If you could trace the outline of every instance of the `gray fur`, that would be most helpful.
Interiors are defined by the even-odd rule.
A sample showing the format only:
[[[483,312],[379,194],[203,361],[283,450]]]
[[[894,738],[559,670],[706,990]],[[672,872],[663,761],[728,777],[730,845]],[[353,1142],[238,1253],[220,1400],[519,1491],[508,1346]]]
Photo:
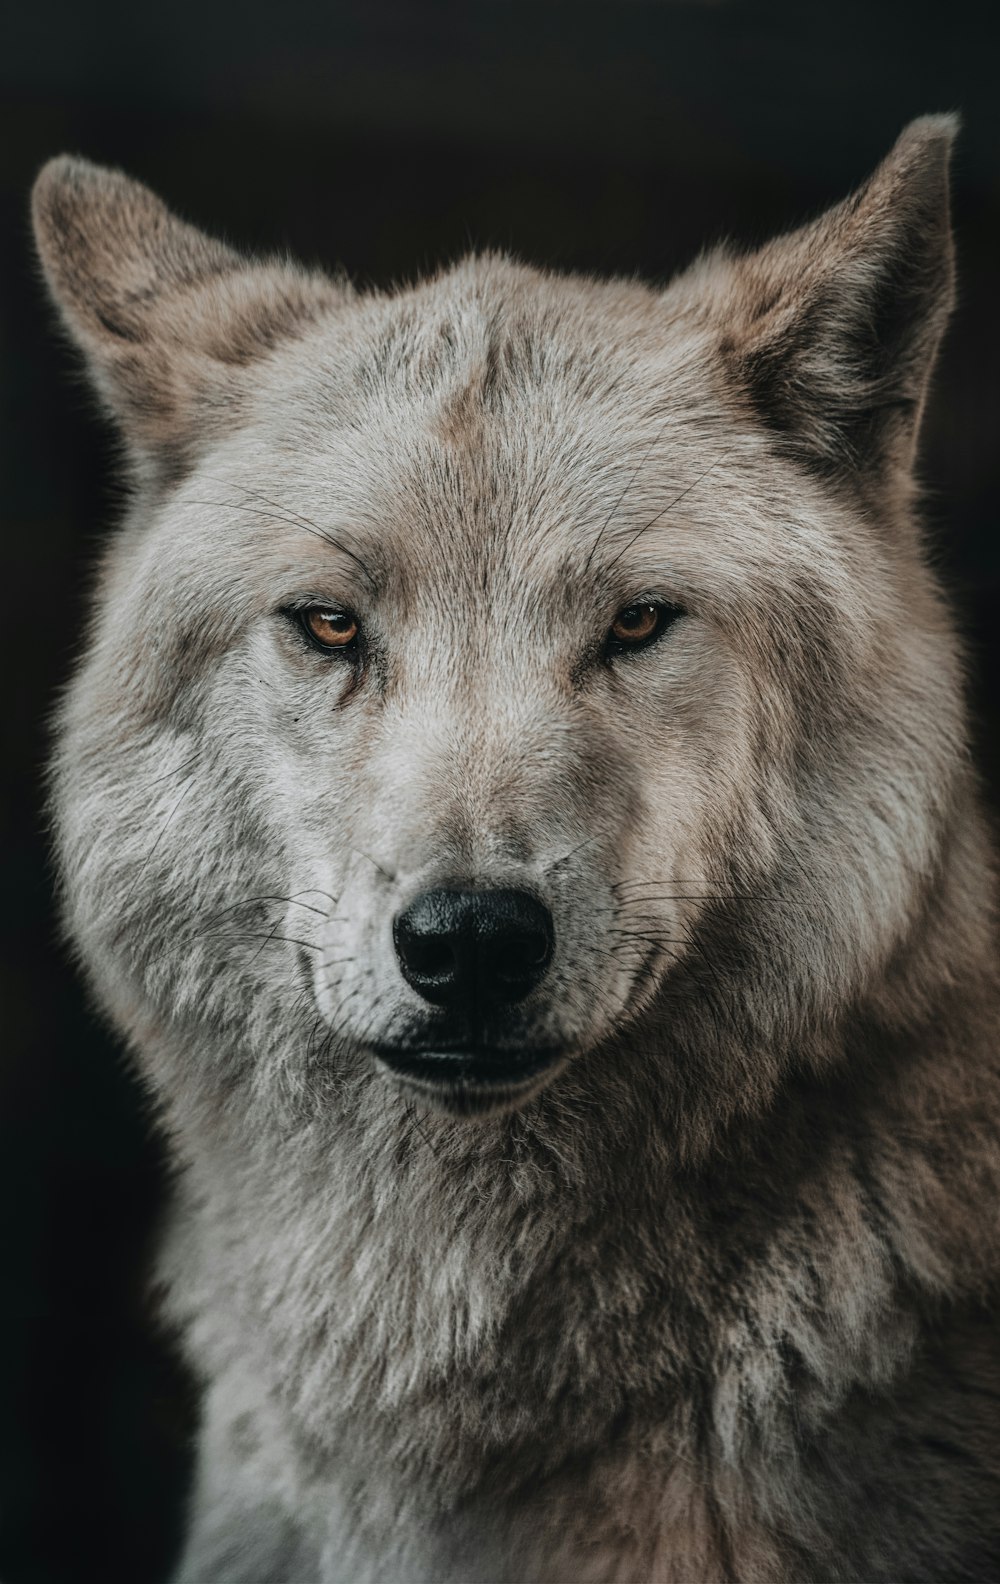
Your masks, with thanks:
[[[755,255],[709,254],[668,288],[557,277],[493,256],[471,258],[414,288],[364,295],[290,265],[246,260],[183,225],[138,184],[75,160],[54,160],[35,187],[37,241],[53,295],[130,447],[134,504],[107,548],[87,652],[62,704],[53,791],[67,926],[100,1002],[133,1051],[177,1160],[176,1210],[160,1263],[170,1315],[205,1386],[200,1468],[179,1584],[597,1584],[991,1579],[1000,1567],[1000,1368],[983,1304],[997,1280],[997,957],[991,861],[968,757],[957,639],[914,521],[913,454],[926,385],[953,293],[946,168],[952,120],[914,122],[859,195]],[[475,1120],[430,1107],[395,1084],[370,1053],[419,1011],[392,957],[391,918],[420,888],[445,881],[528,886],[552,906],[558,943],[550,975],[498,1034],[566,1052],[547,1087]],[[312,597],[359,611],[370,645],[362,673],[307,651],[281,608]],[[654,593],[687,611],[655,648],[606,664],[600,642],[622,604]]]

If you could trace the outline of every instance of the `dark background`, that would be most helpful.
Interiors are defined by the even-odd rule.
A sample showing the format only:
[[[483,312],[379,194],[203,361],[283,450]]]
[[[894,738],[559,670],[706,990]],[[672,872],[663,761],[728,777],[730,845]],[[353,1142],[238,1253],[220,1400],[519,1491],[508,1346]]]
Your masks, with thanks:
[[[981,762],[995,790],[1000,683],[997,419],[1000,358],[1000,126],[996,31],[989,5],[754,4],[736,0],[536,0],[520,4],[331,0],[322,10],[301,4],[78,4],[27,4],[0,29],[0,444],[2,480],[4,815],[4,1053],[0,1061],[0,1573],[3,1584],[156,1584],[175,1548],[188,1466],[190,1393],[153,1328],[143,1288],[164,1183],[160,1150],[119,1050],[88,1009],[54,926],[40,787],[48,710],[77,649],[89,565],[115,511],[111,447],[44,302],[31,258],[26,203],[36,167],[62,149],[120,165],[149,182],[186,216],[243,243],[343,265],[363,283],[407,276],[482,243],[562,267],[667,275],[710,240],[762,238],[838,198],[867,173],[911,116],[958,107],[966,120],[955,167],[961,298],[924,430],[929,520],[968,638]]]

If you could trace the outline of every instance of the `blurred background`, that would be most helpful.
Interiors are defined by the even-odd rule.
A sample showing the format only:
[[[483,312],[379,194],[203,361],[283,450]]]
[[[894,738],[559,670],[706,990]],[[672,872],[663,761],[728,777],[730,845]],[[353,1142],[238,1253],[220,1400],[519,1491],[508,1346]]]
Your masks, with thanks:
[[[90,566],[117,511],[112,446],[43,299],[32,258],[26,209],[32,176],[45,158],[64,149],[127,168],[189,218],[239,243],[345,266],[358,282],[388,283],[487,243],[557,267],[666,277],[706,243],[727,236],[752,242],[808,216],[861,181],[911,116],[957,107],[966,121],[954,171],[961,299],[928,414],[923,452],[928,521],[968,639],[980,762],[996,795],[1000,682],[1000,389],[1000,106],[995,8],[960,0],[938,6],[705,0],[465,0],[465,4],[391,0],[221,4],[37,3],[8,8],[0,29],[0,418],[4,777],[3,1054],[0,1058],[0,1573],[3,1584],[159,1584],[176,1548],[187,1476],[193,1396],[153,1323],[145,1278],[166,1182],[156,1133],[114,1041],[90,1011],[54,924],[41,789],[48,712],[77,650]]]

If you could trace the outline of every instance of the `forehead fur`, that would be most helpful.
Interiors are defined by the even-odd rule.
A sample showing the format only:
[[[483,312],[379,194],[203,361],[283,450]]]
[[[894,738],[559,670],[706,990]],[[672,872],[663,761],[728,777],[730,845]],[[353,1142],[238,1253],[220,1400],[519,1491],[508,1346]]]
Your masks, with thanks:
[[[445,446],[475,449],[501,411],[531,401],[536,424],[590,402],[590,435],[580,437],[580,461],[600,421],[611,425],[610,443],[630,444],[614,425],[623,414],[709,420],[710,375],[722,371],[732,394],[794,459],[825,476],[877,475],[909,461],[926,378],[951,299],[952,259],[947,210],[947,158],[955,121],[932,116],[912,124],[865,187],[830,214],[744,259],[718,253],[661,294],[639,285],[552,277],[493,258],[470,260],[415,290],[357,300],[343,285],[283,262],[248,260],[180,221],[148,190],[120,174],[66,158],[49,163],[33,194],[36,237],[49,284],[69,329],[88,357],[97,387],[124,430],[140,477],[150,482],[176,481],[241,423],[277,363],[306,383],[317,411],[343,415],[351,402],[387,416],[394,393],[419,412],[436,401],[437,436]]]
[[[665,294],[632,282],[566,281],[498,257],[472,258],[405,294],[374,297],[269,359],[244,429],[213,455],[207,470],[218,486],[240,488],[255,457],[267,454],[270,501],[347,540],[375,568],[388,556],[434,567],[437,582],[469,573],[464,551],[495,564],[507,547],[517,547],[516,575],[526,577],[532,544],[546,566],[601,577],[668,568],[709,594],[757,566],[764,582],[812,555],[800,524],[821,506],[834,541],[846,512],[774,455],[728,372],[703,311],[680,290]],[[325,545],[301,522],[302,548],[324,561]],[[189,487],[203,505],[207,488],[197,474]],[[280,540],[295,538],[278,512]]]
[[[655,427],[718,419],[721,388],[714,387],[710,340],[691,314],[644,285],[551,276],[498,256],[470,257],[447,272],[408,291],[360,300],[349,317],[316,329],[307,340],[273,362],[263,403],[277,426],[285,419],[296,425],[284,439],[306,441],[329,425],[365,431],[380,421],[397,426],[401,419],[453,453],[490,451],[493,461],[502,461],[503,445],[529,419],[540,449],[561,433],[572,431],[581,464],[608,442],[611,449],[653,438]]]

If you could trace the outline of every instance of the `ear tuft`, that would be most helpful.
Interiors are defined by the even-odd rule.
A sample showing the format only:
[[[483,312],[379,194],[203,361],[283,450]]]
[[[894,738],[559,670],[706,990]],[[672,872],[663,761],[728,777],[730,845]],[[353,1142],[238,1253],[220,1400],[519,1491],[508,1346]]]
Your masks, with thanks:
[[[48,161],[37,178],[31,199],[37,246],[50,287],[72,330],[108,334],[130,342],[142,341],[147,333],[149,308],[166,293],[192,286],[239,264],[238,255],[172,216],[167,208],[149,189],[119,173],[67,155]]]
[[[952,147],[961,127],[961,118],[956,111],[919,116],[905,127],[888,155],[866,185],[870,187],[882,173],[895,172],[905,185],[913,185],[916,190],[926,185],[931,196],[937,199],[947,195],[947,179]]]
[[[880,475],[891,466],[909,467],[930,371],[953,302],[954,266],[948,195],[948,157],[959,124],[956,115],[936,115],[911,122],[873,176],[854,195],[810,225],[733,264],[722,339],[723,352],[759,417],[780,437],[785,448],[823,475]]]
[[[344,290],[325,277],[282,263],[249,260],[176,217],[148,188],[120,173],[68,155],[51,160],[38,175],[32,198],[35,237],[48,286],[70,333],[87,357],[92,378],[146,473],[165,478],[183,473],[201,447],[238,421],[248,390],[246,371],[280,341],[299,335],[316,317],[344,301]]]

